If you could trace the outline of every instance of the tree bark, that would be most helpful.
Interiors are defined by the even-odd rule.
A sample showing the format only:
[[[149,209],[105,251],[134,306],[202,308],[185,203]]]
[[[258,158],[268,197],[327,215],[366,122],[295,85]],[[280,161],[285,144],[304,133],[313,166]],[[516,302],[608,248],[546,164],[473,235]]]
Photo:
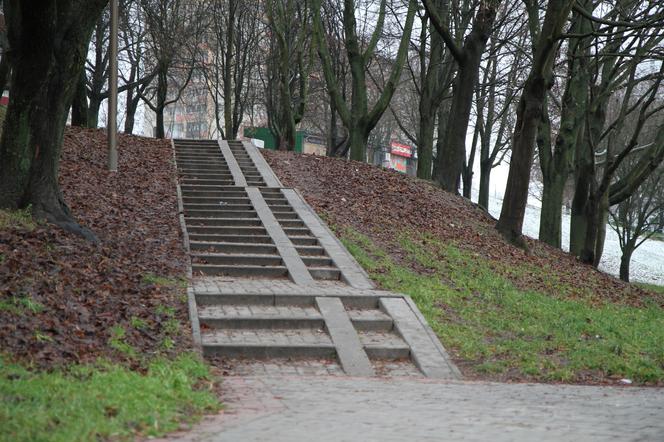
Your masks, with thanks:
[[[535,142],[546,92],[551,84],[549,83],[561,32],[573,2],[569,0],[549,0],[541,33],[536,45],[532,69],[526,81],[517,111],[517,118],[507,185],[500,217],[497,224],[497,228],[507,240],[523,247],[527,246],[522,237],[523,220],[525,215]]]
[[[465,144],[473,98],[474,88],[479,77],[479,70],[482,54],[486,46],[496,15],[496,9],[500,2],[494,1],[480,2],[480,8],[474,21],[472,30],[465,39],[461,58],[457,58],[458,70],[455,82],[454,92],[444,145],[437,159],[438,163],[436,179],[443,189],[456,193],[462,172],[466,149]]]
[[[73,100],[72,107],[71,126],[87,127],[88,119],[88,107],[87,98],[86,77],[85,69],[82,69],[77,81],[75,94]]]
[[[20,0],[12,0],[5,3],[10,45],[14,49],[12,63],[12,97],[8,108],[5,127],[0,142],[0,207],[11,209],[31,207],[33,216],[38,219],[44,219],[65,229],[95,241],[94,234],[76,223],[63,199],[58,183],[58,168],[65,125],[76,87],[87,53],[87,47],[94,23],[108,0],[42,1],[39,8]]]
[[[626,245],[623,250],[621,257],[620,264],[620,269],[619,273],[620,279],[626,282],[630,282],[630,264],[634,248],[633,245]]]

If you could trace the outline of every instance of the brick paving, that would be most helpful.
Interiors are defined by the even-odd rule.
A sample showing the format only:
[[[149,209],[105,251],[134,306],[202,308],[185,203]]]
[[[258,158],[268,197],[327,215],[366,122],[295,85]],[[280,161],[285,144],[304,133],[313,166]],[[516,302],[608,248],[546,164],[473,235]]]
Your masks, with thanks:
[[[192,432],[173,436],[174,440],[208,442],[224,441],[235,442],[269,441],[276,442],[315,441],[319,442],[484,441],[491,442],[514,441],[577,441],[581,442],[628,441],[664,441],[664,394],[658,389],[624,388],[535,384],[513,384],[405,379],[288,376],[255,378],[227,378],[224,383],[226,410],[218,416],[207,419]]]

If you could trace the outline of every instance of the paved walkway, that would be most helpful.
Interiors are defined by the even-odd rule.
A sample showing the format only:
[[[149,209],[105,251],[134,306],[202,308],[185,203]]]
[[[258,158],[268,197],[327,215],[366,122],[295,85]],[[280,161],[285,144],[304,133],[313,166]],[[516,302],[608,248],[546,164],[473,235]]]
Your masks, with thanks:
[[[192,431],[169,436],[168,441],[336,441],[664,441],[664,394],[662,389],[651,389],[465,382],[410,298],[401,294],[376,290],[362,269],[295,190],[283,188],[256,148],[239,142],[181,141],[175,142],[183,232],[192,257],[192,279],[188,291],[194,337],[205,355],[220,358],[228,373],[222,384],[224,412],[206,419]]]
[[[228,411],[206,420],[191,433],[176,435],[172,439],[183,441],[226,441],[230,442],[273,441],[364,442],[414,441],[664,441],[664,394],[658,389],[522,384],[509,384],[411,379],[398,380],[339,377],[292,377],[228,378],[222,383]]]

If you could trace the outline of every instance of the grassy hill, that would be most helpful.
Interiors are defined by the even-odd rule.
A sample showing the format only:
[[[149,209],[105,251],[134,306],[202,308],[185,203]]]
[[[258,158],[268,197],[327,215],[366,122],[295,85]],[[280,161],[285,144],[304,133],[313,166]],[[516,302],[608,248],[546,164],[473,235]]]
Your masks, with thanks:
[[[497,380],[590,383],[625,383],[627,378],[635,384],[660,385],[664,380],[664,294],[653,289],[628,284],[581,263],[568,254],[529,238],[530,254],[507,243],[494,229],[495,220],[475,205],[461,197],[442,191],[430,183],[366,164],[306,155],[265,151],[265,156],[285,185],[299,189],[307,200],[336,231],[352,253],[380,286],[411,295],[467,377]]]

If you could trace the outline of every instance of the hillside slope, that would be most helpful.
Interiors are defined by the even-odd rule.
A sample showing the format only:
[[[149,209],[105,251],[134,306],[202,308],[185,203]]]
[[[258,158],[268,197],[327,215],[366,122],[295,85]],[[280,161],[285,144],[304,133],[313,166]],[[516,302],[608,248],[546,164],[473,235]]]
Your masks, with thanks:
[[[265,151],[264,155],[285,186],[297,188],[314,208],[332,227],[376,282],[385,288],[402,291],[411,295],[467,376],[501,380],[525,380],[594,383],[616,382],[626,376],[644,384],[661,384],[664,380],[664,332],[656,331],[664,325],[664,295],[629,284],[581,263],[571,255],[529,238],[530,254],[509,244],[494,229],[495,220],[480,208],[461,197],[443,191],[427,182],[363,163],[291,153]]]

